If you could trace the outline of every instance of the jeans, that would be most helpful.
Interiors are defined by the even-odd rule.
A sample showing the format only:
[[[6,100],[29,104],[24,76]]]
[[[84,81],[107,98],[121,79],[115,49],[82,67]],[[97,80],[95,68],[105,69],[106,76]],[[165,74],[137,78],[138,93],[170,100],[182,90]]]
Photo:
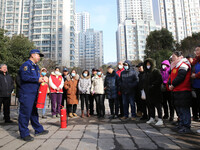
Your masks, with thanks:
[[[0,97],[0,104],[3,104],[3,112],[5,120],[5,121],[9,121],[10,119],[10,109],[11,97]]]
[[[46,111],[46,107],[47,99],[47,95],[46,97],[44,107],[42,110],[42,115],[44,116]]]
[[[89,110],[88,106],[89,98],[89,94],[82,94],[80,95],[81,103],[81,110],[84,110],[84,102],[86,106],[86,108],[87,112]]]
[[[94,97],[97,103],[98,111],[98,117],[104,117],[105,113],[104,99],[104,95],[102,94],[95,94]]]
[[[109,104],[111,115],[117,115],[118,117],[119,111],[119,103],[118,98],[114,99],[109,99]],[[114,112],[114,110],[115,110],[115,111]]]
[[[76,113],[77,108],[77,104],[71,105],[72,104],[68,105],[69,114],[70,113]]]
[[[127,117],[129,116],[129,103],[131,106],[131,113],[132,117],[136,117],[135,103],[134,100],[134,94],[122,94],[123,103],[124,109],[124,116]]]
[[[178,113],[179,123],[180,128],[181,127],[185,127],[190,129],[191,125],[191,118],[190,107],[176,107],[177,113]]]

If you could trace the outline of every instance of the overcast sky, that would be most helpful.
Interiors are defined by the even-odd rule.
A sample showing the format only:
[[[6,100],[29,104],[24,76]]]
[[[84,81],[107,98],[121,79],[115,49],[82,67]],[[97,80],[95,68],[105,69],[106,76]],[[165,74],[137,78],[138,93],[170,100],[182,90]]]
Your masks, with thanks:
[[[106,63],[110,62],[114,62],[117,60],[116,45],[116,32],[118,24],[117,21],[117,1],[115,0],[76,0],[76,12],[81,12],[86,11],[90,13],[90,16],[91,28],[93,28],[96,30],[101,30],[103,31],[104,41],[104,62]],[[158,17],[157,5],[157,0],[153,0],[154,10],[155,10],[154,15],[155,19],[156,18]],[[159,23],[157,18],[155,22]]]

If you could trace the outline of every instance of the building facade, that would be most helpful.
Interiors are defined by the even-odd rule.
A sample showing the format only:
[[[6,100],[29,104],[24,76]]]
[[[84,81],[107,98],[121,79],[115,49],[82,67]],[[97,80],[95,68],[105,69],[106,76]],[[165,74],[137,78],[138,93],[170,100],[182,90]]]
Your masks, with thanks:
[[[158,0],[159,4],[159,9],[161,26],[164,28],[167,28],[173,35],[175,40],[179,42],[186,37],[192,35],[192,33],[199,32],[200,32],[200,0]]]
[[[0,27],[8,31],[6,35],[10,37],[16,34],[23,34],[35,43],[36,47],[41,50],[45,54],[45,58],[48,58],[54,61],[61,66],[73,67],[75,63],[75,4],[75,0],[66,0],[68,1],[62,0],[0,0]]]
[[[145,52],[146,39],[150,32],[152,31],[161,29],[159,25],[156,25],[154,19],[152,3],[152,0],[119,0],[117,1],[118,7],[118,28],[116,33],[117,49],[117,61],[132,60],[143,60],[145,55],[144,50]]]

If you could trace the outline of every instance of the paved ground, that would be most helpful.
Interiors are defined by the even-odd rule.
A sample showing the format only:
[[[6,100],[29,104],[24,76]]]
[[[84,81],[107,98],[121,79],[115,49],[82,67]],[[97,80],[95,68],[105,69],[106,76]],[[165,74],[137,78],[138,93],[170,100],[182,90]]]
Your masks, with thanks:
[[[35,141],[28,143],[22,141],[19,137],[17,122],[17,111],[16,107],[12,107],[12,117],[15,122],[14,124],[4,125],[2,115],[0,115],[0,149],[5,150],[19,149],[20,150],[32,150],[30,149],[47,150],[55,149],[62,150],[107,150],[112,149],[116,150],[129,149],[200,149],[200,135],[196,134],[195,132],[197,128],[200,128],[200,122],[192,122],[193,134],[181,135],[176,132],[173,128],[174,126],[170,123],[166,121],[164,126],[160,127],[156,127],[153,125],[148,125],[144,122],[139,121],[133,121],[129,120],[125,122],[119,119],[112,120],[108,119],[108,115],[105,119],[98,120],[96,117],[86,118],[83,119],[79,117],[68,120],[68,127],[65,129],[60,129],[60,125],[59,118],[51,118],[50,113],[50,109],[47,110],[47,114],[48,118],[44,119],[40,118],[40,121],[43,125],[45,129],[49,130],[49,135],[35,137]],[[107,100],[106,102],[106,113],[109,113]],[[30,125],[30,130],[32,135],[34,136],[34,131]],[[78,110],[78,114],[80,114],[80,107]]]

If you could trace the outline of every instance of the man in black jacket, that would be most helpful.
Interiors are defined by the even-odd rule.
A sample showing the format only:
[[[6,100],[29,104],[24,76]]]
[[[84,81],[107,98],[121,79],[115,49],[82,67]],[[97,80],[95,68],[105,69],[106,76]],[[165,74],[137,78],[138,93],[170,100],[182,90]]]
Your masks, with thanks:
[[[10,108],[11,98],[11,94],[14,88],[14,84],[12,79],[10,75],[8,74],[7,65],[3,64],[1,65],[0,66],[1,70],[0,71],[0,104],[3,104],[3,108],[5,123],[12,123],[12,121],[10,119]]]
[[[120,90],[122,94],[123,103],[124,109],[124,117],[121,119],[127,119],[129,116],[129,103],[131,106],[132,121],[136,119],[135,102],[135,94],[137,89],[138,83],[138,76],[135,70],[134,70],[130,61],[125,61],[124,64],[124,68],[125,70],[121,73],[120,80]]]

